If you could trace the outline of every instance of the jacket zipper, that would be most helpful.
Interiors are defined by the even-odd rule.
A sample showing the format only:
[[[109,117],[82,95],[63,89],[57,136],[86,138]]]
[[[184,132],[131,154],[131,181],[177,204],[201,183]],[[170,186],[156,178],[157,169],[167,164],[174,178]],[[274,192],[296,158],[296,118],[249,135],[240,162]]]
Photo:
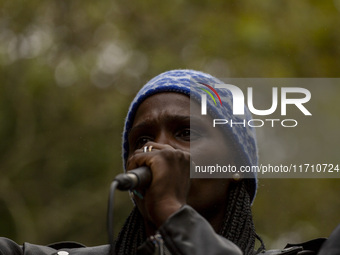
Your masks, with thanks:
[[[153,243],[155,246],[155,251],[154,255],[163,255],[164,253],[164,241],[160,233],[158,232],[156,232],[156,234],[150,237],[150,239]]]

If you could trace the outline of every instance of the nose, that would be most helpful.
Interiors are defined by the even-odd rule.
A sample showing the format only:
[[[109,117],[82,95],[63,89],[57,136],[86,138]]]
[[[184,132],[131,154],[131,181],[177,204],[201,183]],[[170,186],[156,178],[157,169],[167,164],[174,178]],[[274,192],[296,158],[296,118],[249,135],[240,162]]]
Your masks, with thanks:
[[[173,147],[175,147],[175,139],[173,135],[169,132],[165,130],[161,130],[157,136],[155,140],[155,142],[159,143],[160,144],[169,145]]]

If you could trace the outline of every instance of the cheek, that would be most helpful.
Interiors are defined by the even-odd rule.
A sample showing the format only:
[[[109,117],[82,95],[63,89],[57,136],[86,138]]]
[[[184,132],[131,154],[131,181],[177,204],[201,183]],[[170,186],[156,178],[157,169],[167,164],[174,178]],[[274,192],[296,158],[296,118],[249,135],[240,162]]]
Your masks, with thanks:
[[[192,159],[196,165],[202,165],[200,166],[209,165],[217,165],[215,164],[224,165],[234,165],[235,161],[235,155],[234,151],[230,149],[228,145],[224,141],[208,140],[203,143],[197,144],[192,145],[190,150]]]

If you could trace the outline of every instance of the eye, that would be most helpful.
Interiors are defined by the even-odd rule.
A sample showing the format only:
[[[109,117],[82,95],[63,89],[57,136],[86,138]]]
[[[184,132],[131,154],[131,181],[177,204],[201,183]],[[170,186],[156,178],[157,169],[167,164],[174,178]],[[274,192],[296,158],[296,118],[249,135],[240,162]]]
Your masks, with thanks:
[[[196,131],[192,129],[188,128],[186,128],[181,130],[177,133],[177,137],[178,137],[183,140],[186,141],[195,140],[199,138],[200,136],[200,134]]]
[[[142,136],[138,138],[137,137],[135,144],[135,150],[138,149],[140,149],[142,147],[148,142],[154,140],[151,137],[147,136]]]

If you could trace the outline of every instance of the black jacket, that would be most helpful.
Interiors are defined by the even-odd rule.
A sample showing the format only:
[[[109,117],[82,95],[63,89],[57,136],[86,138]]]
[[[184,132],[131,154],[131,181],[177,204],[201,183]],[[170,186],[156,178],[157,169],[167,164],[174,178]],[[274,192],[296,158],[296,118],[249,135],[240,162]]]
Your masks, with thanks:
[[[230,241],[216,234],[208,222],[193,209],[189,206],[185,206],[173,215],[159,228],[159,232],[155,235],[154,239],[148,241],[139,248],[138,254],[154,254],[158,252],[151,243],[156,244],[157,249],[161,248],[163,242],[171,254],[180,255],[241,255],[242,253],[238,247]],[[72,242],[65,242],[44,246],[25,243],[21,246],[9,239],[5,238],[0,238],[0,255],[82,255],[109,254],[109,245],[105,245],[93,247],[86,247],[80,244]],[[317,239],[306,243],[295,245],[291,245],[284,249],[280,250],[264,251],[259,254],[264,255],[289,255],[310,254],[331,255],[340,254],[340,245],[338,244],[340,240],[340,227],[338,227],[331,236],[327,242],[325,239]],[[302,253],[308,251],[309,249],[310,253]]]
[[[158,237],[151,243],[163,242],[172,254],[185,254],[210,255],[217,254],[240,255],[242,254],[241,250],[234,244],[230,241],[216,234],[208,222],[193,209],[189,206],[184,206],[167,220],[159,229]],[[47,246],[34,245],[29,243],[25,243],[21,247],[11,240],[4,238],[0,238],[0,255],[52,255],[60,253],[62,255],[67,254],[72,255],[109,254],[109,245],[98,246],[94,247],[86,247],[80,244],[69,242],[55,244]],[[139,254],[154,254],[154,247],[150,245],[150,240],[139,248]]]

